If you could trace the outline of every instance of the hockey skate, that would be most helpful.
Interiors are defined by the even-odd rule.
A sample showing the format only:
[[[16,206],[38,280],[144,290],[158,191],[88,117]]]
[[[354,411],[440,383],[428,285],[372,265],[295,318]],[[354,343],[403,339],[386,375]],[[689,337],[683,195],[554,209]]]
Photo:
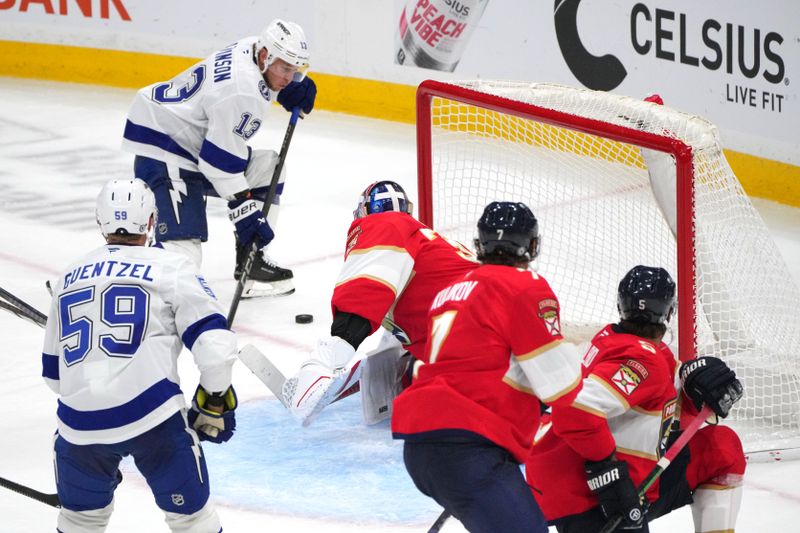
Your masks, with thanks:
[[[293,272],[289,269],[282,268],[275,263],[262,251],[257,252],[255,257],[242,293],[242,298],[248,298],[291,295],[295,291],[292,280]],[[248,248],[240,245],[237,239],[236,248],[236,266],[233,277],[238,281],[241,276],[242,270],[247,257]]]

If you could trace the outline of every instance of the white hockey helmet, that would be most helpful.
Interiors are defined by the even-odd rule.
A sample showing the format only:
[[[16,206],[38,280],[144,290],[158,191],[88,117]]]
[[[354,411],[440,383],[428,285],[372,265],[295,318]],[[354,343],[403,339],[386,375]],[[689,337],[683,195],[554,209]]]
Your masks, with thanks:
[[[281,59],[298,70],[294,81],[301,81],[305,75],[305,72],[309,65],[310,56],[304,31],[299,25],[293,22],[287,22],[280,19],[275,19],[269,23],[259,36],[257,44],[257,51],[267,47],[268,53],[265,65],[266,70],[277,58]]]
[[[152,215],[154,227],[157,213],[154,195],[146,183],[140,179],[135,178],[128,180],[111,180],[104,185],[97,198],[96,209],[96,218],[104,238],[114,234],[127,235],[142,235],[149,234],[152,227],[149,223]]]

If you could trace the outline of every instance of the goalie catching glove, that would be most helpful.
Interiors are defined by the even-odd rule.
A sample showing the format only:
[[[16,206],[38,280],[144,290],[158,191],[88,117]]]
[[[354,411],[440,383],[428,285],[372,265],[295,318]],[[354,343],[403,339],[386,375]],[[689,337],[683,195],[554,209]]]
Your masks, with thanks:
[[[704,405],[710,406],[717,415],[723,418],[727,417],[732,407],[743,395],[743,388],[734,371],[727,366],[723,361],[715,357],[701,357],[686,362],[681,366],[680,375],[683,390],[698,410]]]
[[[345,367],[355,354],[355,348],[341,337],[331,336],[319,340],[315,349],[308,360],[304,362],[296,376],[286,380],[283,389],[283,396],[286,404],[293,415],[302,421],[304,425],[308,425],[321,410],[335,399],[336,394],[340,391],[348,378],[349,374]]]
[[[644,512],[639,495],[629,475],[627,462],[614,460],[613,455],[604,460],[595,462],[586,462],[585,467],[588,486],[592,493],[598,497],[601,509],[605,517],[610,520],[621,515],[620,529],[640,529],[644,519]]]
[[[238,400],[232,385],[224,392],[210,393],[198,384],[192,402],[192,406],[188,414],[188,420],[191,426],[196,430],[201,441],[208,441],[216,443],[227,442],[232,436],[236,426],[235,417],[235,410],[238,405]]]

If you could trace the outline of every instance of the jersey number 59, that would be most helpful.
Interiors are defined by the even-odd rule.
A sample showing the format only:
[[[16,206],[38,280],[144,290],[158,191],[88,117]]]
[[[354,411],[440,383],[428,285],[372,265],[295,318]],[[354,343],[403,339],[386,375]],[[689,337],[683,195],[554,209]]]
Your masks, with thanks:
[[[62,343],[65,362],[68,366],[82,361],[92,348],[94,341],[110,357],[132,357],[140,346],[146,330],[149,316],[149,293],[139,286],[115,284],[105,289],[101,295],[101,324],[96,325],[87,315],[79,312],[79,306],[95,301],[95,287],[88,287],[59,296],[59,339]],[[96,332],[98,339],[93,339]]]

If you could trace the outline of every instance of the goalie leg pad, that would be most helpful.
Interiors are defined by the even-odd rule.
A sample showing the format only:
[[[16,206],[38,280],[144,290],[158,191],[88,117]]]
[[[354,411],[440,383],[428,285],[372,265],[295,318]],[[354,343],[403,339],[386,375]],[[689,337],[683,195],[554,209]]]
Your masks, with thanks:
[[[362,406],[365,425],[375,424],[391,417],[392,407],[392,402],[402,390],[402,378],[410,361],[410,356],[396,340],[393,345],[386,347],[381,343],[376,350],[367,354],[362,363],[361,386]]]

